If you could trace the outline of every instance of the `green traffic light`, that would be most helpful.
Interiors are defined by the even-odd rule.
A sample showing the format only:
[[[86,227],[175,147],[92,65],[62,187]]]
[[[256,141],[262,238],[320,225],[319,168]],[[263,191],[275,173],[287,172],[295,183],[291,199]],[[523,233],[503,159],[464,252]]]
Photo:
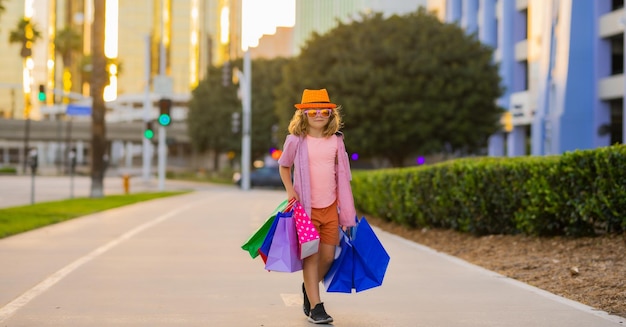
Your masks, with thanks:
[[[146,137],[148,139],[152,139],[154,136],[154,131],[150,129],[146,129],[144,132],[144,137]]]
[[[39,90],[38,95],[38,99],[40,102],[44,102],[46,101],[46,97],[45,86],[42,84],[40,84],[38,90]]]
[[[171,117],[169,115],[165,114],[161,114],[158,118],[159,125],[166,126],[170,125],[171,121]]]

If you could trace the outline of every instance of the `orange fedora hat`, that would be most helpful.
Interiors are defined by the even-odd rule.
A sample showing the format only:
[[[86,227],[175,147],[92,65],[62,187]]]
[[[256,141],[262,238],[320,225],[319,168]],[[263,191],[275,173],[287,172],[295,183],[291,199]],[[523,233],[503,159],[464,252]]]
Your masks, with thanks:
[[[294,106],[299,109],[318,108],[335,108],[338,106],[330,101],[327,90],[323,89],[315,90],[305,89],[302,95],[302,99],[300,104],[295,104]]]

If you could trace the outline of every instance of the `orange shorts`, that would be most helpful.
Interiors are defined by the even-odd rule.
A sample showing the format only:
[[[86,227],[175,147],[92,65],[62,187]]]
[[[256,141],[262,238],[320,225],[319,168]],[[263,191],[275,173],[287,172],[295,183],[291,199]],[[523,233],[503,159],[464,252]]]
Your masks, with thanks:
[[[337,206],[337,201],[336,201],[328,207],[324,208],[312,208],[311,219],[318,232],[320,235],[320,243],[331,245],[339,245],[339,220]]]

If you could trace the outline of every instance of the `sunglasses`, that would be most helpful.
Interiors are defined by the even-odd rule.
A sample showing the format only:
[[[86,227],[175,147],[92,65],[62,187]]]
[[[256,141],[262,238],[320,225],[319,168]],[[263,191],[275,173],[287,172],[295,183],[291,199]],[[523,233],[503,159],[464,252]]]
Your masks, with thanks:
[[[329,118],[330,117],[332,113],[332,109],[309,109],[303,111],[303,114],[309,117],[310,118],[314,118],[318,116],[325,118]]]

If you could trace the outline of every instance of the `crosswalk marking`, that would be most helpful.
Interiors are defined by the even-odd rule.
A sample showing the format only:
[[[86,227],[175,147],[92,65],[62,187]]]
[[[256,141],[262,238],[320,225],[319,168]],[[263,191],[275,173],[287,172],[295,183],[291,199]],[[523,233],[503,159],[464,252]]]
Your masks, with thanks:
[[[280,294],[281,297],[286,307],[293,307],[302,305],[302,296],[299,294],[286,294],[282,293],[284,294]]]

